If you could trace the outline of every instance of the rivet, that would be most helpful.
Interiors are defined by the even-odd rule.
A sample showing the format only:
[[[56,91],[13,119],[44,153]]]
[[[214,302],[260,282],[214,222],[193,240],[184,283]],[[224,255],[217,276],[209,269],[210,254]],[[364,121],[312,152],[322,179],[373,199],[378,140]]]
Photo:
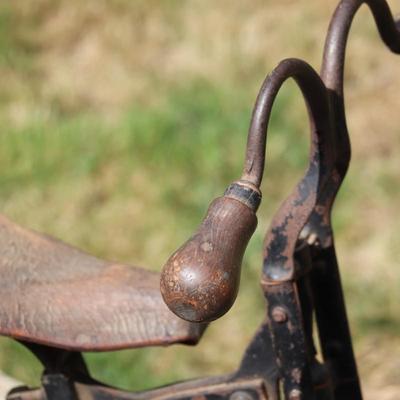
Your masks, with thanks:
[[[289,396],[289,400],[301,400],[302,398],[302,393],[301,391],[297,389],[294,389],[290,391]]]
[[[249,394],[247,392],[241,391],[236,391],[230,395],[229,400],[253,400],[253,397]]]
[[[286,322],[288,317],[286,311],[283,307],[277,306],[275,307],[274,307],[271,314],[274,321],[280,323]]]

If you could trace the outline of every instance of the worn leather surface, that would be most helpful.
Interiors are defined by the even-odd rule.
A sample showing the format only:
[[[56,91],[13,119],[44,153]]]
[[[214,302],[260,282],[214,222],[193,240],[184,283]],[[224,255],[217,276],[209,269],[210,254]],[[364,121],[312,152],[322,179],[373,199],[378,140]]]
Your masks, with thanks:
[[[52,238],[21,227],[0,214],[0,334],[16,338],[78,351],[97,351],[179,343],[196,343],[200,337],[205,325],[188,323],[175,316],[166,306],[161,297],[159,286],[159,274],[137,268],[101,260]]]

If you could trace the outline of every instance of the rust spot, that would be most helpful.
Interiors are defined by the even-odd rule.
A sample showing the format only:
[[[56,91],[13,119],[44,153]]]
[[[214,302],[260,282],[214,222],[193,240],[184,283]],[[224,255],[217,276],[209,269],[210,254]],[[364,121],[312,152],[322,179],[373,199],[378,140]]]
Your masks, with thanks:
[[[302,370],[301,372],[300,368],[294,368],[291,372],[292,379],[293,379],[295,383],[300,384],[302,375]]]
[[[212,243],[208,242],[203,242],[200,247],[204,252],[211,252],[213,250],[213,246]]]

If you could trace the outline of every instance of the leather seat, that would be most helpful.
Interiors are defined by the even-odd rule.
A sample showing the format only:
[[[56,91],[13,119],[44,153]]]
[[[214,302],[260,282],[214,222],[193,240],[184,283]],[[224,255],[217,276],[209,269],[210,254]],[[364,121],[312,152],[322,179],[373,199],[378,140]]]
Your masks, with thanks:
[[[165,305],[160,294],[159,283],[159,274],[134,267],[104,261],[92,256],[52,238],[20,227],[0,214],[0,334],[22,340],[78,351],[100,351],[177,343],[193,344],[198,341],[204,329],[204,325],[191,324],[175,316]]]

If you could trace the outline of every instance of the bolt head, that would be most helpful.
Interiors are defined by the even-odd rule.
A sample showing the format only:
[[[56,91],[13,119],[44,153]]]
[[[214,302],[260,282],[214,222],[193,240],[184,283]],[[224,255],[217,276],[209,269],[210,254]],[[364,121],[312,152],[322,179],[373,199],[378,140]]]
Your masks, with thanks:
[[[253,398],[249,393],[242,391],[236,391],[230,395],[229,400],[253,400]]]
[[[301,400],[302,398],[302,393],[301,391],[297,389],[294,389],[290,391],[289,396],[289,400]]]
[[[282,323],[287,321],[288,317],[286,310],[283,307],[277,306],[275,307],[274,307],[271,314],[272,316],[272,318],[275,322]]]

